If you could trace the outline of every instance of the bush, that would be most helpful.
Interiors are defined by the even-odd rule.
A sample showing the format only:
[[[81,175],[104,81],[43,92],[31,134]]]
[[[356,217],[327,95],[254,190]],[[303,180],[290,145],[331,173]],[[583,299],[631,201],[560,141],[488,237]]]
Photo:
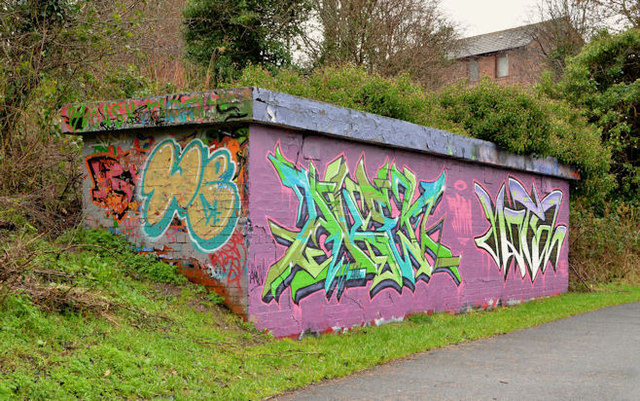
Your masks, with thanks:
[[[79,143],[72,137],[64,138],[42,135],[32,130],[6,137],[0,148],[0,212],[0,229],[14,229],[26,226],[34,227],[40,231],[56,235],[71,227],[77,225],[80,220],[81,201],[80,188],[81,173],[79,169],[81,158]]]
[[[0,216],[0,229],[13,227],[17,221],[24,219],[42,232],[55,235],[75,225],[80,218],[81,141],[78,137],[61,136],[58,124],[58,110],[66,103],[102,98],[130,96],[142,91],[151,84],[134,69],[126,65],[134,56],[134,38],[130,30],[138,26],[139,14],[134,11],[134,5],[121,2],[95,2],[59,0],[40,1],[4,1],[0,15],[0,87],[0,210],[9,210],[7,214]]]
[[[640,30],[632,29],[616,35],[611,35],[605,32],[596,37],[584,47],[581,53],[568,61],[565,75],[560,83],[556,86],[548,84],[543,86],[548,94],[567,101],[573,106],[583,109],[588,120],[600,128],[603,143],[612,150],[612,160],[610,172],[615,175],[619,190],[611,194],[616,198],[640,204],[640,119],[638,113],[640,106]]]
[[[608,174],[610,151],[601,145],[599,131],[589,124],[583,116],[562,101],[553,101],[517,87],[504,87],[485,80],[473,89],[458,85],[446,88],[441,93],[433,93],[412,82],[405,76],[387,79],[354,67],[324,67],[305,74],[289,69],[281,70],[277,75],[254,65],[244,69],[240,78],[227,87],[256,86],[300,96],[444,130],[493,142],[513,153],[556,157],[562,162],[572,164],[581,170],[582,180],[576,184],[577,193],[588,197],[590,204],[601,202],[611,190],[613,181]]]
[[[592,283],[606,283],[619,281],[637,283],[640,279],[640,232],[637,228],[640,224],[640,207],[621,203],[611,203],[607,204],[602,214],[596,213],[579,199],[572,204],[570,222],[571,226],[570,245],[570,262],[573,272],[582,280]]]
[[[440,108],[433,93],[427,91],[422,87],[411,82],[407,75],[391,79],[368,73],[360,68],[350,66],[318,68],[307,74],[291,69],[282,69],[276,75],[258,66],[248,66],[243,70],[239,80],[224,85],[227,87],[254,86],[342,106],[427,126],[437,126],[461,134],[466,132],[459,126],[440,119]]]
[[[484,79],[479,85],[468,88],[460,84],[445,88],[441,93],[439,99],[446,119],[462,125],[470,133],[477,138],[493,142],[502,147],[518,154],[547,155],[552,151],[548,140],[552,134],[552,129],[548,107],[523,89],[516,87],[503,87]]]
[[[615,186],[615,179],[609,172],[609,167],[611,156],[610,149],[602,144],[600,137],[600,131],[592,125],[581,115],[580,111],[573,108],[563,101],[557,101],[545,100],[552,129],[552,133],[549,137],[549,155],[556,157],[559,161],[579,168],[581,175],[580,181],[574,183],[572,196],[581,199],[584,204],[602,211],[604,203]]]
[[[576,185],[577,194],[587,197],[591,206],[602,202],[613,187],[613,180],[608,173],[610,154],[609,150],[601,144],[599,131],[587,122],[580,112],[573,109],[565,102],[552,100],[519,87],[506,87],[487,80],[473,87],[457,85],[446,88],[439,94],[439,101],[443,111],[443,118],[451,122],[462,125],[469,135],[493,142],[511,152],[544,157],[549,156],[556,157],[560,162],[576,166],[581,171],[581,180]]]

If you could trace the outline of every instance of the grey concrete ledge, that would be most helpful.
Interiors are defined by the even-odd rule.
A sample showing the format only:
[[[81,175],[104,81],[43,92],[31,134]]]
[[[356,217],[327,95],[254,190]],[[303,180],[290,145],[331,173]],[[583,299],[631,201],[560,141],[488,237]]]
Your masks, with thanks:
[[[309,131],[345,139],[422,152],[472,162],[574,180],[580,178],[579,173],[575,168],[561,164],[553,157],[537,158],[512,154],[489,142],[419,125],[299,97],[258,88],[240,88],[145,98],[72,105],[67,106],[61,110],[61,126],[64,133],[81,134],[132,129],[239,122],[254,123],[284,127],[301,131]]]

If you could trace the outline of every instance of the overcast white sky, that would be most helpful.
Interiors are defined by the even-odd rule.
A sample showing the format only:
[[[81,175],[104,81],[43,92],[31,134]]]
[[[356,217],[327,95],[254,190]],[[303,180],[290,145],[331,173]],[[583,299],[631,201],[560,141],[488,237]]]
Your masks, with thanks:
[[[441,6],[443,11],[454,21],[460,24],[462,36],[466,37],[510,28],[519,26],[533,22],[537,22],[539,18],[536,9],[537,0],[441,0]]]

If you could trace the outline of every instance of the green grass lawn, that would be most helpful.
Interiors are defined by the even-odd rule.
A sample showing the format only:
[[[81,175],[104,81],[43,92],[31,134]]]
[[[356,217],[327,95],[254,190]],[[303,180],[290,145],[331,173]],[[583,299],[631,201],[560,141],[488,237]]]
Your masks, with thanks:
[[[298,341],[287,339],[279,340],[258,331],[217,304],[218,300],[165,269],[166,265],[160,263],[151,268],[115,239],[84,237],[83,242],[92,240],[118,250],[120,257],[95,250],[70,252],[54,257],[43,256],[38,264],[74,277],[74,289],[84,289],[101,308],[88,311],[73,307],[55,311],[42,300],[0,287],[0,399],[182,399],[187,400],[234,399],[260,399],[321,380],[342,376],[418,352],[524,328],[607,306],[640,300],[640,287],[612,286],[593,293],[571,293],[514,306],[457,315],[442,314],[412,316],[407,321],[378,327],[358,328],[345,334],[311,337]],[[53,287],[62,285],[54,280],[48,284]]]

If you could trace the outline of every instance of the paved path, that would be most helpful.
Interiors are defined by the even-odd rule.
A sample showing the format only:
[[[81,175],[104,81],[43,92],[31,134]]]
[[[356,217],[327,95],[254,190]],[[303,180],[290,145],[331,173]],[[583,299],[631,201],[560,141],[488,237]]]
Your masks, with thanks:
[[[300,400],[581,400],[640,400],[640,302],[609,308],[546,324],[541,326],[487,339],[419,354],[399,362],[389,364],[349,377],[311,386],[291,394],[275,398],[279,401]]]

